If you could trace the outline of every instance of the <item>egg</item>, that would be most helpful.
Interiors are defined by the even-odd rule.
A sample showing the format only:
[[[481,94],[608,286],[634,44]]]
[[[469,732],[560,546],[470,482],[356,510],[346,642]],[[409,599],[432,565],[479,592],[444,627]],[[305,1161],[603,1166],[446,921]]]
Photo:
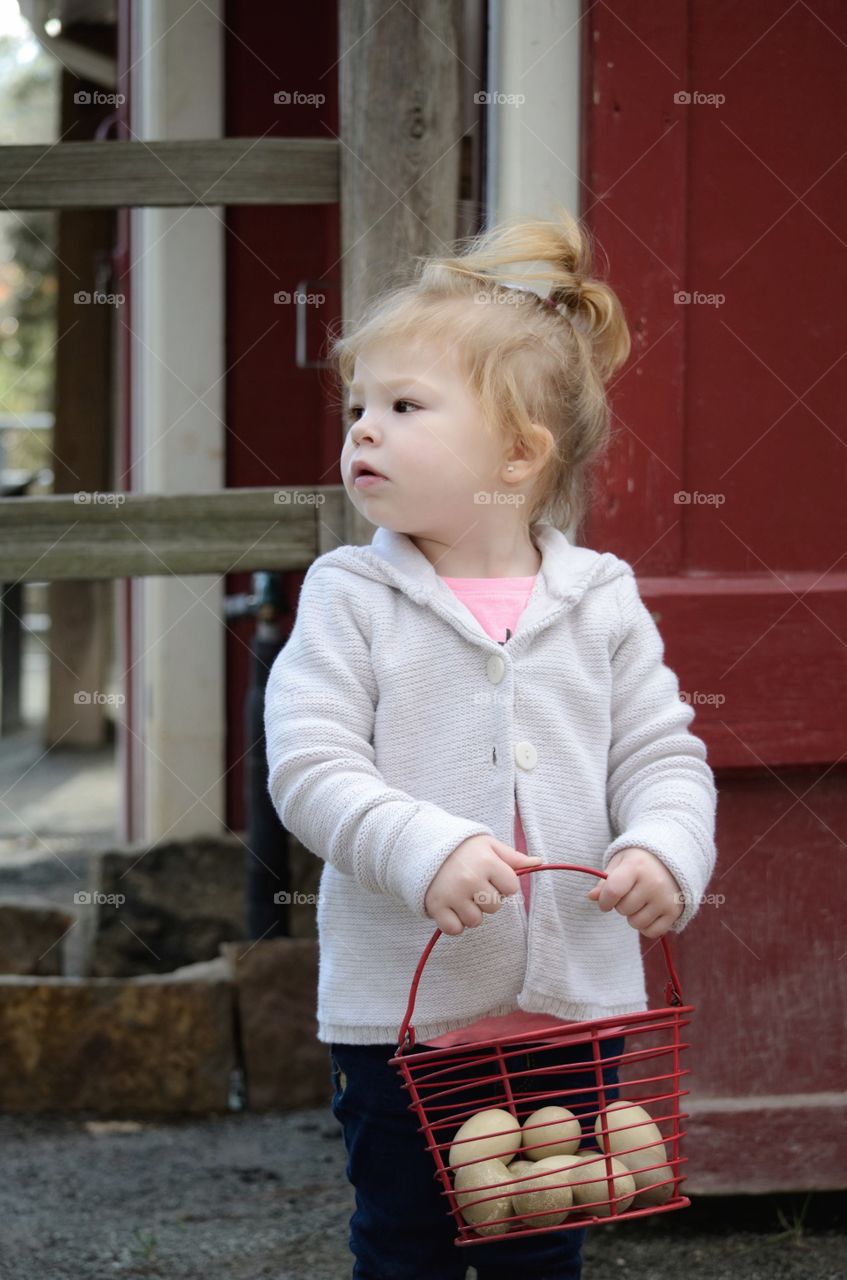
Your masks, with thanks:
[[[561,1106],[550,1105],[534,1111],[523,1122],[521,1132],[522,1154],[528,1159],[536,1161],[555,1155],[572,1154],[577,1150],[581,1137],[581,1129],[579,1121],[572,1112]]]
[[[505,1164],[510,1163],[521,1146],[521,1129],[518,1119],[505,1109],[491,1108],[476,1113],[465,1121],[454,1136],[447,1160],[451,1167],[482,1159],[499,1159]]]
[[[524,1159],[516,1158],[508,1164],[509,1185],[511,1194],[521,1191],[527,1184],[523,1179],[536,1173],[536,1162]]]
[[[604,1125],[609,1131],[609,1148],[612,1153],[628,1161],[630,1156],[641,1164],[666,1160],[665,1148],[660,1129],[643,1107],[623,1100],[614,1102],[597,1116],[595,1123],[595,1135],[600,1148],[606,1149],[604,1136],[602,1132]],[[648,1150],[654,1149],[661,1154],[648,1161],[644,1158]],[[644,1146],[648,1144],[643,1151],[630,1152],[628,1148]]]
[[[674,1174],[672,1166],[665,1164],[652,1169],[644,1169],[643,1165],[655,1164],[662,1158],[660,1154],[656,1154],[655,1158],[645,1159],[647,1152],[640,1152],[633,1155],[619,1157],[626,1165],[634,1178],[637,1190],[632,1208],[644,1208],[662,1205],[668,1202],[675,1193]],[[652,1186],[653,1182],[661,1185]]]
[[[610,1104],[606,1111],[606,1125],[609,1130],[610,1149],[627,1168],[634,1178],[637,1193],[631,1207],[637,1208],[661,1205],[670,1200],[674,1192],[674,1183],[669,1181],[655,1187],[649,1185],[673,1177],[673,1171],[667,1163],[667,1153],[661,1131],[643,1107],[620,1099]],[[595,1122],[595,1131],[599,1145],[604,1146],[602,1131],[602,1112]],[[641,1147],[645,1142],[650,1144],[641,1150],[633,1151],[626,1148]],[[654,1169],[644,1169],[650,1165],[659,1165]]]
[[[499,1223],[493,1220],[513,1216],[512,1198],[507,1189],[498,1194],[498,1187],[508,1185],[509,1170],[501,1159],[487,1159],[475,1164],[465,1165],[457,1169],[454,1176],[454,1188],[457,1202],[465,1222],[482,1235],[498,1235],[506,1233],[511,1223]]]
[[[512,1191],[512,1203],[515,1211],[527,1225],[534,1227],[557,1226],[566,1219],[573,1203],[573,1191],[567,1179],[572,1157],[559,1155],[540,1159],[534,1163],[536,1177],[522,1184],[522,1191]]]
[[[605,1154],[587,1152],[570,1158],[576,1162],[572,1167],[574,1179],[581,1179],[572,1186],[574,1207],[585,1207],[586,1212],[599,1217],[612,1216],[612,1203],[591,1205],[591,1201],[610,1200],[610,1195]],[[613,1190],[611,1194],[615,1198],[616,1212],[620,1213],[631,1206],[636,1190],[635,1178],[621,1158],[610,1156]]]

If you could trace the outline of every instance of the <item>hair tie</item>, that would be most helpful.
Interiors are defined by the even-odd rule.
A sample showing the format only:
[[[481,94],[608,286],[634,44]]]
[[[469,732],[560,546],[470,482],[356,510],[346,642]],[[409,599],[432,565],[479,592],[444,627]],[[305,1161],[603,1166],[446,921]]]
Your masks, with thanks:
[[[526,286],[502,282],[498,282],[500,287],[529,294],[540,302],[546,307],[555,312],[561,316],[563,314],[558,310],[562,300],[557,300],[553,292],[544,297],[535,290]]]

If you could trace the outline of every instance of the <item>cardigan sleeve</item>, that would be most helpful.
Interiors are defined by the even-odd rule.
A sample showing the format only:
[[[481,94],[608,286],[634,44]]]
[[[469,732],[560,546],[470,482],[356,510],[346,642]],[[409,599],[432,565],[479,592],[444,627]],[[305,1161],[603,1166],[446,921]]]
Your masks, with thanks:
[[[602,867],[605,871],[613,854],[632,845],[646,849],[660,859],[676,879],[685,898],[684,910],[671,929],[680,933],[697,912],[716,861],[714,837],[717,796],[713,774],[706,761],[706,745],[688,729],[695,710],[680,698],[678,677],[663,663],[664,643],[650,613],[640,597],[634,575],[630,572],[619,578],[618,587],[623,626],[612,660],[612,710],[607,782],[607,796],[613,829],[620,832],[604,853]]]
[[[371,662],[366,619],[357,617],[355,601],[337,579],[345,573],[312,566],[302,584],[295,623],[287,642],[273,662],[266,685],[264,717],[269,793],[282,824],[308,849],[374,893],[393,895],[417,916],[428,919],[423,903],[430,883],[450,853],[472,835],[494,833],[484,823],[468,820],[389,785],[376,767],[373,732],[378,691]]]

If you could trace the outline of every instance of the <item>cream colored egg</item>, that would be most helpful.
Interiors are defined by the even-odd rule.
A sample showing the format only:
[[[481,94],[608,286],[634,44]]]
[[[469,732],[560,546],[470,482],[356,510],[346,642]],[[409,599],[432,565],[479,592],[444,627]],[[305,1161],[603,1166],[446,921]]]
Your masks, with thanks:
[[[666,1160],[666,1154],[661,1132],[644,1107],[623,1100],[611,1102],[604,1112],[599,1113],[595,1122],[595,1137],[602,1150],[607,1148],[602,1130],[604,1126],[609,1130],[609,1151],[629,1164],[631,1159],[640,1166]],[[654,1150],[659,1154],[646,1159],[647,1152]],[[643,1147],[648,1144],[643,1151],[628,1151],[634,1147]]]
[[[655,1164],[663,1158],[661,1152],[645,1160],[646,1152],[640,1152],[620,1158],[627,1166],[635,1180],[637,1192],[632,1208],[645,1208],[663,1205],[671,1199],[675,1190],[675,1185],[672,1180],[674,1175],[671,1165],[664,1164],[652,1169],[643,1169],[644,1165]]]
[[[572,1165],[574,1178],[580,1179],[573,1186],[573,1197],[574,1207],[584,1207],[586,1212],[598,1217],[606,1217],[612,1214],[612,1203],[594,1204],[589,1202],[610,1199],[609,1185],[606,1168],[606,1157],[602,1153],[588,1153],[572,1157],[580,1169],[579,1174]],[[611,1194],[615,1198],[616,1212],[620,1213],[631,1206],[636,1190],[635,1178],[621,1159],[610,1156],[613,1190]]]
[[[573,1191],[567,1178],[573,1157],[559,1155],[546,1158],[533,1162],[537,1177],[524,1183],[520,1192],[512,1191],[512,1202],[515,1211],[528,1226],[542,1227],[559,1225],[566,1219],[573,1203]]]
[[[508,1168],[509,1177],[516,1180],[508,1184],[512,1194],[521,1191],[527,1183],[521,1180],[536,1173],[538,1163],[524,1159],[516,1158],[509,1163]]]
[[[465,1121],[455,1135],[449,1152],[448,1163],[453,1167],[477,1160],[488,1159],[501,1159],[505,1165],[512,1161],[521,1144],[521,1133],[520,1124],[516,1117],[504,1109],[492,1108],[476,1113]]]
[[[572,1112],[563,1107],[551,1105],[539,1109],[530,1114],[523,1122],[521,1129],[522,1155],[528,1159],[536,1161],[557,1155],[576,1153],[581,1137],[581,1129],[579,1121]]]
[[[463,1166],[457,1169],[454,1176],[454,1186],[457,1202],[465,1222],[482,1235],[499,1235],[508,1232],[511,1223],[499,1223],[494,1220],[513,1216],[512,1198],[507,1189],[510,1171],[501,1159],[487,1159],[475,1164]],[[501,1185],[505,1190],[497,1192]]]

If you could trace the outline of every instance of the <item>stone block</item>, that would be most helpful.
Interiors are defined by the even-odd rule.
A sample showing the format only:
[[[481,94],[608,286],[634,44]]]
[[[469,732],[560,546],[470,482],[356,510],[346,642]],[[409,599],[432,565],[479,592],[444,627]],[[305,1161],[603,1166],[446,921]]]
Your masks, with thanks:
[[[227,1111],[232,1071],[235,1065],[234,992],[231,969],[222,956],[211,962],[190,966],[165,975],[148,975],[126,979],[90,979],[0,975],[0,1110],[7,1112],[90,1112],[104,1116],[199,1115]]]
[[[62,910],[48,900],[29,899],[0,900],[0,973],[26,975],[58,975],[62,973],[62,940],[75,923],[75,916]]]
[[[328,1105],[331,1095],[329,1046],[317,1040],[316,1008],[318,969],[318,942],[304,938],[278,938],[223,944],[221,948],[234,973],[248,1106],[251,1111],[304,1108]]]
[[[75,910],[95,912],[89,970],[92,977],[125,977],[147,973],[169,973],[179,967],[217,958],[221,942],[242,938],[245,930],[245,846],[235,837],[223,836],[166,842],[149,848],[143,845],[108,851],[91,859],[92,875],[89,890],[74,894]]]

